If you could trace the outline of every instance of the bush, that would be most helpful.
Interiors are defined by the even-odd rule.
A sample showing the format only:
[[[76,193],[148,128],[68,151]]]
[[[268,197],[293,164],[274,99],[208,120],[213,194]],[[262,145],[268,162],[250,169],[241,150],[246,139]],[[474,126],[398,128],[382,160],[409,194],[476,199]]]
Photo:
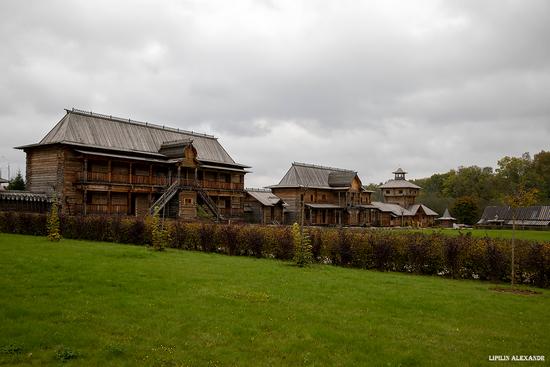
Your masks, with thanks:
[[[312,252],[310,243],[310,239],[306,229],[302,228],[295,222],[292,227],[292,232],[294,244],[294,261],[298,266],[303,267],[311,263],[313,259],[312,258]]]
[[[510,268],[511,240],[490,238],[474,238],[470,235],[448,236],[439,233],[427,234],[410,232],[379,230],[316,228],[309,229],[309,236],[304,236],[305,242],[300,237],[300,228],[283,226],[237,225],[187,223],[180,221],[165,222],[166,241],[164,246],[181,249],[224,253],[232,255],[263,257],[291,260],[303,265],[315,261],[321,263],[384,271],[395,271],[438,275],[459,278],[499,281],[510,281]],[[140,245],[149,244],[156,235],[152,229],[156,227],[150,217],[145,221],[139,218],[113,218],[97,216],[63,216],[59,217],[59,231],[64,238],[119,242]],[[550,244],[516,240],[516,273],[518,282],[544,287],[550,287]],[[0,212],[0,232],[35,235],[47,235],[47,215],[10,212]],[[300,243],[306,247],[296,246]]]
[[[60,227],[60,221],[58,213],[58,206],[56,201],[54,200],[51,206],[50,212],[47,218],[47,230],[48,234],[47,236],[50,241],[54,242],[58,242],[61,240]]]

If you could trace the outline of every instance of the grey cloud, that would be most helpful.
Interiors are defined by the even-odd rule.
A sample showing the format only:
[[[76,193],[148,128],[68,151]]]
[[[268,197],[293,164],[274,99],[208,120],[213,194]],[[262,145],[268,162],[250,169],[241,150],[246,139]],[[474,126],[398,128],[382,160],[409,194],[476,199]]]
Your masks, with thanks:
[[[382,181],[400,163],[416,177],[466,164],[493,165],[501,155],[544,149],[549,139],[550,50],[545,39],[550,32],[550,4],[545,1],[434,1],[396,2],[240,1],[228,3],[221,1],[115,2],[59,1],[5,1],[0,4],[0,37],[5,55],[0,61],[0,125],[17,123],[26,127],[17,131],[17,139],[2,133],[0,155],[23,166],[24,155],[11,151],[15,139],[22,144],[34,142],[62,116],[64,107],[74,107],[217,134],[239,161],[255,165],[250,184],[274,182],[294,159],[359,169],[369,181]]]

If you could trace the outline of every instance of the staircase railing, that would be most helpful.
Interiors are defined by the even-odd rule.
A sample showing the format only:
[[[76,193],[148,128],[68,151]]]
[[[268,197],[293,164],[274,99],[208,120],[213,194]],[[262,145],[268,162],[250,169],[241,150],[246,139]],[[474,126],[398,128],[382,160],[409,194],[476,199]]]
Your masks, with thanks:
[[[148,211],[153,215],[157,213],[164,208],[169,201],[173,198],[178,191],[180,182],[177,180],[172,183],[172,184],[151,207]]]
[[[196,185],[196,190],[199,195],[208,208],[217,219],[218,220],[224,220],[223,216],[218,209],[216,204],[208,194],[201,187],[197,186]]]

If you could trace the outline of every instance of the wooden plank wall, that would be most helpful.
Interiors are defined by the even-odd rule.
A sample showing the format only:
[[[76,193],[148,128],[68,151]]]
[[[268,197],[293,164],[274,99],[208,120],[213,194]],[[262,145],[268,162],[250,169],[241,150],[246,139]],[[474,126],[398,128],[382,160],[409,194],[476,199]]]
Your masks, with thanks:
[[[63,168],[60,162],[62,159],[63,151],[58,147],[42,147],[27,151],[27,163],[26,167],[27,191],[52,194],[55,190],[59,189],[58,185],[63,182]]]

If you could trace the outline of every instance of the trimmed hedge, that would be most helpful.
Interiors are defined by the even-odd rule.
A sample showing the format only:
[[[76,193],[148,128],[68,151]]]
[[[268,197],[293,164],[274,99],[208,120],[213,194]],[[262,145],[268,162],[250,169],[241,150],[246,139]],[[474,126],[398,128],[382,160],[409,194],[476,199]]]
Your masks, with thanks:
[[[453,237],[437,233],[424,234],[416,232],[364,229],[309,228],[313,256],[316,262],[349,267],[442,276],[453,278],[487,280],[508,282],[510,278],[510,263],[511,241],[506,239],[487,238],[473,238],[470,234]],[[238,256],[250,256],[291,260],[294,255],[293,237],[289,226],[230,225],[191,223],[171,221],[166,223],[172,248],[220,253]],[[151,224],[149,219],[90,216],[60,216],[61,232],[64,238],[146,245],[151,243]],[[516,240],[516,278],[518,282],[543,287],[550,287],[550,243],[543,243]],[[0,232],[46,236],[46,215],[9,212],[0,212]]]

